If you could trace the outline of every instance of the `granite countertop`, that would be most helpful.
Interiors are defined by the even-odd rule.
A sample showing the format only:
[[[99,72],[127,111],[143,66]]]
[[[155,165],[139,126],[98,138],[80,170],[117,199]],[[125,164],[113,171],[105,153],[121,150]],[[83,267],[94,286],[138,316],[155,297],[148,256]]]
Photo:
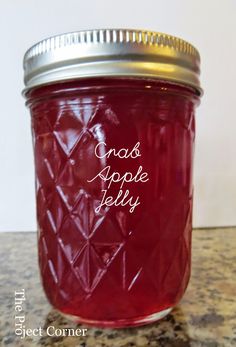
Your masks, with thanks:
[[[0,259],[1,263],[0,278],[0,346],[18,347],[22,346],[87,347],[126,347],[137,346],[144,347],[148,346],[177,347],[230,347],[236,346],[236,228],[193,230],[193,250],[192,275],[189,287],[181,303],[162,321],[143,327],[114,330],[110,329],[101,329],[82,326],[77,326],[63,317],[49,306],[41,287],[37,264],[36,239],[36,233],[0,233]],[[88,328],[87,336],[83,337],[68,336],[64,337],[50,337],[45,334],[38,337],[28,337],[21,339],[15,335],[15,290],[20,290],[25,289],[26,299],[24,305],[25,327],[32,328],[42,327],[44,333],[49,325],[61,328]]]

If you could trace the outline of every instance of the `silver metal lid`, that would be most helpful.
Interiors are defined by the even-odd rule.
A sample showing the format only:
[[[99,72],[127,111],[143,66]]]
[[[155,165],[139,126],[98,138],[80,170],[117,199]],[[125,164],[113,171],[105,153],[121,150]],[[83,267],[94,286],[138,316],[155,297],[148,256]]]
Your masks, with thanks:
[[[68,33],[48,38],[39,42],[33,46],[25,53],[24,60],[24,80],[26,89],[59,81],[72,80],[80,78],[113,76],[114,77],[140,77],[165,80],[192,86],[201,94],[199,77],[200,71],[200,57],[198,51],[189,43],[181,39],[162,33],[138,30],[118,29],[101,29],[97,30],[91,30]]]

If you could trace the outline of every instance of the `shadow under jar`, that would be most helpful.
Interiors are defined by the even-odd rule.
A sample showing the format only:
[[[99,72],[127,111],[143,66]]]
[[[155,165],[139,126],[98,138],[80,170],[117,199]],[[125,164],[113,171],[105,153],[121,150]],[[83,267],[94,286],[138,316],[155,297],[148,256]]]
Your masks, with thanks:
[[[190,276],[192,217],[192,167],[195,131],[194,113],[201,91],[199,84],[199,54],[195,48],[184,41],[169,35],[133,30],[116,30],[111,29],[64,34],[47,39],[33,46],[25,55],[24,62],[26,88],[24,92],[31,114],[35,163],[39,261],[42,283],[48,299],[55,308],[78,321],[98,326],[113,327],[135,326],[149,323],[164,317],[179,301],[185,292]]]

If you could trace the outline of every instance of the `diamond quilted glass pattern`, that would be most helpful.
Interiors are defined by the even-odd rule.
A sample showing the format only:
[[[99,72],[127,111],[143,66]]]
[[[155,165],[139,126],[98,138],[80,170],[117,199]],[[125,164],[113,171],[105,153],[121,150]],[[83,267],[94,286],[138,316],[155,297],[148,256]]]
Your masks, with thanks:
[[[192,212],[192,158],[194,142],[194,105],[192,99],[178,96],[178,87],[173,94],[160,89],[152,93],[142,89],[142,97],[139,89],[124,87],[123,82],[112,90],[112,81],[107,83],[110,88],[85,95],[77,84],[67,95],[65,90],[56,97],[48,98],[39,102],[31,108],[36,170],[36,187],[39,242],[39,261],[44,289],[50,302],[58,309],[67,314],[76,316],[85,321],[114,322],[114,326],[119,326],[121,320],[135,321],[136,317],[145,317],[175,305],[182,296],[188,284],[190,271]],[[135,171],[140,164],[148,173],[149,181],[144,184],[131,183],[123,188],[129,189],[132,194],[140,196],[140,204],[132,215],[125,206],[104,206],[96,213],[96,209],[101,202],[103,189],[107,189],[106,184],[101,179],[87,182],[107,165],[114,171]],[[137,159],[121,159],[111,155],[109,158],[98,158],[95,154],[95,147],[100,142],[106,143],[106,149],[132,148],[139,141],[141,157]],[[48,86],[47,94],[63,86]],[[109,191],[115,200],[117,185]]]

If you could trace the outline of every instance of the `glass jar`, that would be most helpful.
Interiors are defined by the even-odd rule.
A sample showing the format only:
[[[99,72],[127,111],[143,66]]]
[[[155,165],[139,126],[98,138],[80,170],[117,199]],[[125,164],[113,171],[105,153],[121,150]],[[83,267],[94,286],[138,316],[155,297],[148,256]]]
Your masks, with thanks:
[[[100,30],[66,34],[47,39],[32,47],[24,57],[25,79],[25,94],[31,113],[35,163],[39,261],[42,283],[49,302],[62,313],[88,324],[110,327],[134,326],[149,323],[164,317],[179,302],[185,291],[190,277],[192,214],[192,167],[195,131],[194,113],[201,91],[199,84],[199,54],[193,46],[175,37],[163,34],[130,30]]]

